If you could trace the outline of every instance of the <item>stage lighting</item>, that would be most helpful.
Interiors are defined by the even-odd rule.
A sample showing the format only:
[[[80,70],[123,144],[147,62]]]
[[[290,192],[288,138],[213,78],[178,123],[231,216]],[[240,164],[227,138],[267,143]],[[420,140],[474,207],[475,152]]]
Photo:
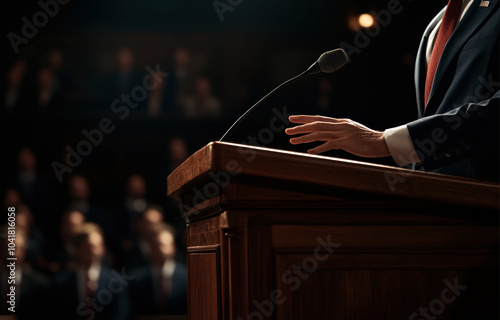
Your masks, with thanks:
[[[361,14],[358,19],[359,25],[364,28],[368,28],[373,26],[374,22],[374,18],[369,14]]]

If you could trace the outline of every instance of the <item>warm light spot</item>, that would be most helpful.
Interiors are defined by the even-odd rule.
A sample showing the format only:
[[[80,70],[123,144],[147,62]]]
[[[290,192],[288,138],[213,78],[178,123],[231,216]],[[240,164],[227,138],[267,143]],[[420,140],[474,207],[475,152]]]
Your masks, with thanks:
[[[358,22],[359,20],[359,25],[364,28],[368,28],[374,25],[374,21],[373,17],[369,14],[361,14],[359,17]]]
[[[348,25],[351,30],[356,31],[359,29],[359,18],[357,16],[351,15],[348,19]]]

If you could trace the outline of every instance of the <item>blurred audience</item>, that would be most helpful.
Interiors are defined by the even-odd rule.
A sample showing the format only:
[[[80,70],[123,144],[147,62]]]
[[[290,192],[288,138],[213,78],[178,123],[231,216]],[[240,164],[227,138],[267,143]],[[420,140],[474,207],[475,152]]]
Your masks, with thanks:
[[[2,111],[7,114],[20,114],[26,106],[26,82],[27,64],[24,59],[19,59],[13,63],[10,67],[7,72],[5,85],[2,98]]]
[[[105,218],[105,212],[91,201],[91,195],[89,183],[86,177],[82,175],[78,174],[72,174],[67,181],[68,181],[67,188],[68,203],[66,209],[71,210],[75,210],[79,211],[83,213],[87,221],[91,222],[95,222],[103,226],[102,224]]]
[[[190,156],[187,144],[185,140],[181,137],[173,137],[168,144],[168,174],[172,172]]]
[[[34,96],[35,100],[33,104],[35,107],[35,113],[42,114],[48,114],[52,115],[56,112],[59,112],[64,107],[65,101],[59,84],[52,70],[48,67],[43,67],[38,71],[36,89],[36,93]]]
[[[65,63],[65,59],[63,51],[60,49],[56,48],[51,50],[47,53],[47,61],[46,66],[52,73],[54,77],[55,83],[58,88],[65,88],[61,91],[66,92],[71,89],[72,85],[72,80]]]
[[[179,47],[174,50],[173,57],[173,65],[167,78],[165,92],[165,99],[166,113],[177,116],[182,115],[181,102],[185,100],[189,93],[194,81],[195,75],[194,64],[193,66],[191,55],[187,48],[183,47]]]
[[[6,210],[9,207],[15,207],[21,205],[22,203],[21,197],[17,189],[13,188],[9,188],[5,191],[3,199],[3,206]]]
[[[206,77],[198,77],[195,81],[194,92],[184,97],[180,101],[184,116],[188,119],[215,119],[221,116],[222,111],[221,101],[216,97],[214,95],[212,91],[212,86],[210,80]]]
[[[50,280],[47,276],[31,267],[26,261],[27,241],[26,234],[20,229],[15,229],[14,237],[8,238],[9,230],[7,225],[2,227],[2,242],[0,256],[3,262],[0,266],[0,288],[3,303],[1,304],[0,315],[10,315],[15,314],[17,319],[23,320],[27,320],[39,318],[40,312],[49,302],[49,286]],[[8,247],[12,240],[15,245],[14,255],[9,255]],[[13,305],[5,302],[10,298],[7,294],[14,294],[15,300]],[[14,306],[15,313],[7,309]],[[11,271],[15,271],[15,275],[13,278]],[[17,260],[6,260],[13,257]],[[14,288],[14,293],[11,289],[12,285]]]
[[[40,192],[46,193],[45,185],[39,186],[39,183],[43,183],[37,173],[37,159],[32,149],[25,147],[19,150],[17,162],[17,168],[16,185],[22,200],[32,206],[37,207],[43,200],[41,197]]]
[[[99,225],[103,229],[107,244],[110,249],[111,253],[116,253],[119,249],[119,239],[118,232],[108,212],[91,200],[91,192],[88,180],[85,176],[75,173],[70,176],[67,181],[67,194],[68,198],[66,207],[63,209],[66,211],[78,211],[84,214],[86,222],[93,222]]]
[[[31,209],[35,222],[41,228],[45,230],[50,227],[47,221],[47,217],[45,213],[49,210],[49,206],[52,200],[52,188],[47,180],[37,173],[37,158],[33,150],[27,147],[24,147],[19,150],[17,157],[17,170],[14,178],[15,182],[14,185],[20,196],[22,202],[26,204]]]
[[[187,271],[185,265],[176,260],[175,230],[172,226],[163,223],[161,224],[156,224],[149,229],[146,236],[150,252],[149,251],[150,262],[148,265],[132,271],[136,278],[130,285],[131,295],[132,311],[133,315],[168,314],[187,314]]]
[[[133,50],[125,45],[117,49],[115,59],[115,66],[112,72],[107,76],[104,84],[101,90],[103,90],[102,95],[103,99],[102,103],[104,108],[108,109],[111,103],[116,99],[122,100],[123,96],[129,96],[129,100],[133,88],[138,85],[142,86],[142,78],[141,73],[136,70],[135,65],[135,58]],[[140,102],[135,108],[135,112],[142,110],[144,102]]]
[[[169,103],[171,104],[168,99],[166,87],[166,83],[169,81],[168,76],[166,78],[162,78],[162,75],[158,72],[154,71],[151,76],[150,80],[148,84],[152,89],[148,92],[147,109],[147,113],[149,117],[153,118],[157,118],[163,115],[167,111],[169,107]]]
[[[28,139],[19,136],[19,141],[29,141],[31,148],[14,141],[9,144],[12,164],[4,169],[6,177],[0,187],[3,193],[2,204],[4,208],[16,207],[16,223],[19,276],[19,309],[38,312],[37,306],[49,303],[44,299],[31,300],[36,294],[43,298],[57,297],[61,315],[66,319],[73,319],[80,314],[91,315],[105,319],[128,319],[127,306],[132,302],[135,314],[181,314],[186,312],[185,223],[176,206],[171,206],[166,194],[166,177],[190,156],[186,135],[177,135],[170,139],[166,149],[162,140],[160,154],[155,163],[147,163],[141,156],[133,166],[135,171],[145,173],[126,176],[119,172],[117,180],[125,183],[115,183],[109,194],[102,194],[89,183],[102,173],[91,167],[80,168],[85,175],[73,171],[62,184],[58,184],[49,165],[51,160],[60,158],[60,153],[73,137],[67,134],[66,125],[73,130],[73,124],[63,120],[81,116],[90,117],[110,112],[110,103],[116,99],[126,99],[136,85],[143,86],[143,69],[146,65],[155,66],[156,61],[141,65],[136,69],[135,60],[147,58],[142,52],[141,57],[131,47],[121,46],[113,55],[113,68],[97,67],[90,63],[75,67],[67,58],[78,60],[78,56],[57,47],[43,48],[44,54],[20,56],[5,71],[1,110],[8,122],[13,117],[28,128],[20,128],[20,135],[25,133]],[[219,118],[222,112],[222,101],[213,93],[211,79],[199,74],[204,67],[203,53],[179,46],[173,48],[170,67],[160,61],[160,70],[170,72],[163,82],[156,81],[153,73],[149,84],[156,87],[147,92],[147,100],[130,112],[147,114],[146,120],[155,119],[171,121],[167,123],[184,127],[191,120],[210,120]],[[101,310],[99,300],[107,298],[98,291],[106,287],[116,274],[110,270],[120,270],[124,267],[134,269],[139,280]],[[90,279],[91,299],[97,299],[98,307],[81,305],[86,302],[84,278],[87,274]],[[42,128],[38,122],[41,115],[46,116],[62,125],[54,128]],[[127,298],[128,294],[150,300],[139,306]],[[77,83],[87,87],[86,76],[98,91],[95,100],[90,87],[78,88]],[[155,284],[165,284],[167,297],[161,298],[162,291]],[[97,113],[87,113],[94,105],[101,110]],[[75,101],[91,102],[73,107]],[[142,154],[131,147],[130,155]],[[145,123],[164,125],[159,120]],[[93,74],[105,75],[97,80]],[[126,155],[122,161],[132,163]],[[76,76],[75,69],[83,70]],[[153,175],[142,168],[148,168]],[[5,216],[0,223],[6,223]]]
[[[66,271],[75,269],[76,251],[74,240],[76,236],[86,221],[83,213],[77,210],[69,210],[64,212],[60,220],[58,231],[59,231],[59,237],[47,248],[46,253],[47,260],[48,260],[46,268],[49,273],[54,274],[62,271]]]
[[[126,320],[130,318],[128,292],[121,274],[111,269],[105,261],[106,249],[103,232],[96,223],[85,223],[80,229],[79,233],[75,236],[74,241],[76,256],[76,269],[55,275],[52,282],[53,296],[58,298],[58,308],[53,308],[53,314],[66,319],[87,319],[90,315],[93,319],[120,320]],[[109,291],[110,285],[113,286],[113,292]]]
[[[147,189],[146,182],[143,176],[139,174],[133,174],[128,177],[124,190],[124,198],[116,210],[114,218],[114,223],[119,234],[119,239],[122,250],[128,250],[130,249],[135,238],[134,229],[133,231],[134,226],[148,206],[149,202],[146,198]]]
[[[133,268],[145,265],[149,263],[150,248],[147,241],[147,232],[156,225],[164,222],[164,213],[162,208],[157,205],[149,205],[141,214],[140,218],[136,220],[133,226],[133,236],[131,239],[130,246],[126,248],[125,255],[124,266]]]
[[[25,235],[24,254],[25,262],[37,270],[42,270],[46,263],[44,255],[45,237],[44,233],[35,224],[34,218],[29,207],[24,204],[16,205],[16,231],[20,231]]]

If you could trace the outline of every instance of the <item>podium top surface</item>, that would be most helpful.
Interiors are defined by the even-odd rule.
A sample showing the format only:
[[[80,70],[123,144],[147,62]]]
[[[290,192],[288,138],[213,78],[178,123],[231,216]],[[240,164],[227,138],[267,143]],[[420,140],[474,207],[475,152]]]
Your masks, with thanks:
[[[285,184],[292,183],[339,189],[354,192],[399,198],[494,209],[500,209],[500,185],[495,183],[446,175],[416,171],[394,167],[332,157],[313,155],[303,153],[223,142],[210,142],[191,156],[167,177],[167,195],[174,198],[190,192],[195,187],[214,178],[219,171],[229,172],[228,177],[235,180],[240,176],[278,180]]]

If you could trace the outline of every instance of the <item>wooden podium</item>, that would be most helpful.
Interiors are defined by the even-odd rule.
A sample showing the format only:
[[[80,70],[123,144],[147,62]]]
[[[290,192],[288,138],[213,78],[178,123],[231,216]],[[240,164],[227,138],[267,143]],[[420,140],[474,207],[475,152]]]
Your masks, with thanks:
[[[281,319],[285,320],[404,319],[499,319],[499,184],[321,156],[221,142],[212,142],[192,155],[167,178],[169,196],[177,201],[187,221],[188,303],[190,320]]]

